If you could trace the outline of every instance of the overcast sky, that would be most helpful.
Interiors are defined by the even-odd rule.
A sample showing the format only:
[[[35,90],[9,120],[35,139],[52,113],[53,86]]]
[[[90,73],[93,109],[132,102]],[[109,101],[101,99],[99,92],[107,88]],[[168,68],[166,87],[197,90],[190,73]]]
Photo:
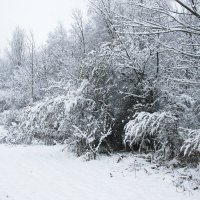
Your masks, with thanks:
[[[59,22],[60,22],[68,28],[72,22],[71,16],[73,10],[77,8],[83,10],[83,12],[86,12],[87,4],[87,0],[0,0],[0,48],[1,54],[3,49],[7,46],[9,40],[10,40],[12,33],[16,26],[20,26],[27,31],[32,30],[35,36],[36,42],[40,44],[45,40],[46,40],[48,32],[54,29]]]

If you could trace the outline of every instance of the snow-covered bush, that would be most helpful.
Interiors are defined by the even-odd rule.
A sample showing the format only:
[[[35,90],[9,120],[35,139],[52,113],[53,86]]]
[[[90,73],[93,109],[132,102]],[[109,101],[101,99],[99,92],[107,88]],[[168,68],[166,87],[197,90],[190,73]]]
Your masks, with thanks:
[[[0,125],[5,125],[6,119],[7,111],[3,111],[5,112],[0,112]]]
[[[73,146],[74,144],[76,154],[79,156],[86,152],[90,158],[96,158],[96,154],[101,150],[100,146],[106,145],[108,149],[108,143],[106,142],[107,136],[111,135],[110,125],[109,121],[110,117],[109,115],[108,108],[104,104],[101,105],[92,94],[93,88],[90,84],[87,88],[84,92],[83,98],[77,102],[76,106],[72,107],[70,111],[69,124],[70,122],[69,131],[73,138]]]
[[[184,131],[185,139],[182,146],[180,150],[182,156],[183,153],[183,155],[181,159],[183,161],[191,162],[194,163],[198,163],[200,160],[200,130],[198,129],[194,130],[188,129],[181,129],[183,130],[179,130],[183,133]]]
[[[73,91],[69,91],[68,95],[58,96],[51,99],[47,99],[31,107],[31,106],[22,109],[15,119],[15,123],[10,125],[10,133],[7,139],[8,142],[17,143],[24,143],[29,144],[36,140],[48,144],[53,144],[56,142],[65,142],[72,146],[78,157],[79,156],[85,153],[90,154],[95,160],[96,154],[100,151],[100,146],[104,143],[107,136],[112,133],[107,124],[107,117],[106,107],[102,107],[99,109],[95,101],[89,96],[91,88],[87,81],[84,81],[78,89]]]
[[[121,150],[124,148],[123,144],[124,126],[129,120],[128,118],[134,114],[136,110],[148,111],[153,109],[154,106],[152,105],[154,96],[153,92],[154,84],[150,84],[150,81],[146,82],[140,76],[143,72],[139,73],[141,69],[140,68],[133,70],[133,64],[130,59],[132,58],[125,59],[127,55],[123,45],[117,39],[112,42],[105,42],[101,44],[101,46],[92,51],[83,59],[80,73],[80,77],[88,80],[91,86],[91,90],[87,93],[90,99],[94,100],[98,114],[101,113],[102,108],[106,108],[107,118],[107,123],[112,129],[112,133],[109,137],[110,143],[114,150]],[[134,51],[133,53],[131,50],[131,56],[136,56],[134,60],[138,58],[138,54]],[[141,63],[137,65],[140,66]]]
[[[1,118],[2,121],[5,126],[6,128],[7,126],[7,128],[16,124],[17,122],[17,120],[16,115],[17,117],[20,111],[16,109],[12,109],[12,110],[5,111],[0,114]]]
[[[4,110],[8,110],[12,108],[13,107],[12,103],[13,105],[12,98],[12,93],[8,91],[5,89],[4,90],[0,90],[0,113],[6,111]]]
[[[159,105],[159,110],[164,110],[172,113],[176,115],[179,119],[179,125],[180,127],[189,128],[193,128],[197,129],[199,125],[198,120],[198,101],[194,101],[196,100],[191,96],[187,94],[178,94],[170,92],[165,91],[160,94]]]
[[[54,140],[62,141],[70,134],[68,127],[70,115],[70,109],[74,106],[76,106],[77,102],[82,99],[82,92],[88,83],[84,82],[76,91],[71,91],[68,95],[55,97],[51,99],[47,99],[41,102],[40,102],[33,106],[29,106],[21,110],[19,114],[15,118],[16,124],[15,131],[17,128],[17,132],[13,136],[12,124],[10,127],[10,139],[15,138],[13,142],[20,143],[27,143],[31,142],[33,138],[40,140],[45,140],[46,143],[50,143]]]
[[[94,129],[88,132],[88,130],[80,130],[78,127],[74,127],[74,132],[73,137],[74,135],[74,139],[73,141],[76,153],[77,156],[81,156],[84,152],[87,157],[86,156],[86,160],[96,159],[97,154],[101,152],[101,147],[102,143],[106,141],[106,139],[110,134],[111,136],[111,129],[110,129],[106,132],[99,132],[98,127],[100,130],[102,128],[98,126],[98,122],[99,121],[95,120],[92,125],[91,124],[87,127],[89,128],[90,125],[92,127]],[[97,125],[98,129],[97,127],[96,129],[94,125],[95,124]]]
[[[141,113],[137,113],[133,116],[133,120],[129,121],[125,126],[125,136],[124,143],[130,147],[132,149],[137,149],[140,151],[145,151],[152,150],[155,152],[162,151],[163,154],[165,158],[167,158],[174,157],[178,148],[179,145],[180,147],[179,140],[179,136],[177,132],[177,118],[172,115],[171,113],[163,112],[148,113],[146,112],[139,112]]]
[[[191,128],[195,127],[193,128],[198,129],[200,128],[200,100],[199,99],[195,101],[192,108],[193,108],[193,118],[194,126]]]

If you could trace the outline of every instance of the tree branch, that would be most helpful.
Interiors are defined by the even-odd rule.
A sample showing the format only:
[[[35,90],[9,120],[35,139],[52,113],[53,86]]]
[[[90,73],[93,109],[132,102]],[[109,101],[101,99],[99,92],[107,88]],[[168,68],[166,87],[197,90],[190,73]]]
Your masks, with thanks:
[[[193,10],[188,6],[181,1],[179,0],[175,0],[176,2],[187,10],[193,15],[200,19],[200,14],[199,14]]]

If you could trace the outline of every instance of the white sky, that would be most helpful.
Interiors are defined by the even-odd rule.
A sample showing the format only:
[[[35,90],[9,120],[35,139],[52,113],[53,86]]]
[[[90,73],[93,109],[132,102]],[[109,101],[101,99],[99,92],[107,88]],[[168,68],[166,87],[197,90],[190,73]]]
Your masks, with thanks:
[[[84,12],[86,12],[87,4],[87,0],[0,0],[0,54],[7,45],[9,40],[11,39],[12,33],[16,26],[18,26],[28,31],[32,30],[34,34],[37,44],[43,43],[47,38],[48,32],[53,30],[60,21],[66,28],[69,28],[72,22],[71,16],[74,9],[80,9]]]

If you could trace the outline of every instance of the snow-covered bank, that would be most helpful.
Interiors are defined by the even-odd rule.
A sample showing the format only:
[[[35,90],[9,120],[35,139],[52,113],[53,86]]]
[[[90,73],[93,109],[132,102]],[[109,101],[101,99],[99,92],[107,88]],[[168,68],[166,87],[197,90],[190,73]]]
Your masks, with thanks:
[[[0,168],[0,199],[3,200],[9,199],[14,200],[86,200],[122,200],[120,199],[131,200],[137,199],[144,200],[200,200],[200,193],[197,189],[191,192],[177,192],[177,188],[173,186],[170,176],[166,173],[151,173],[150,170],[146,164],[143,165],[144,161],[133,156],[127,156],[117,163],[118,155],[113,155],[113,157],[102,157],[95,161],[85,162],[81,159],[76,158],[66,151],[62,152],[63,146],[12,146],[0,145],[0,159],[1,163]]]

